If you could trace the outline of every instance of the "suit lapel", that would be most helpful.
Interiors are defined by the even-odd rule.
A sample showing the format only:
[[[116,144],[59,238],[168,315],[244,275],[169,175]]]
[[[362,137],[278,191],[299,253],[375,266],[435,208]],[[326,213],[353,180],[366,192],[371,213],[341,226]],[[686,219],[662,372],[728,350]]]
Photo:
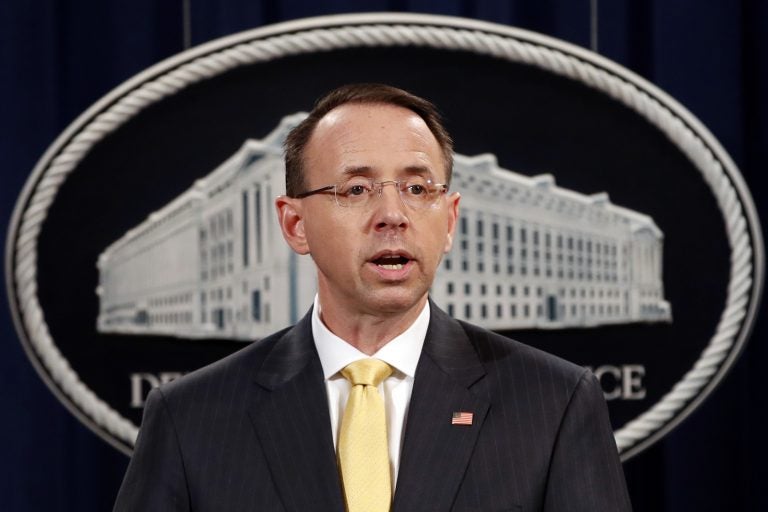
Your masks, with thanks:
[[[256,384],[259,388],[249,411],[277,489],[287,510],[343,510],[343,502],[333,444],[323,375],[312,337],[311,312],[277,342],[257,374]]]
[[[431,303],[431,319],[422,354],[417,368],[407,421],[397,484],[393,507],[393,511],[430,510],[449,510],[455,498],[489,407],[487,400],[472,393],[470,388],[486,374],[466,334],[459,324]],[[452,425],[453,412],[468,412],[473,414],[472,425]]]

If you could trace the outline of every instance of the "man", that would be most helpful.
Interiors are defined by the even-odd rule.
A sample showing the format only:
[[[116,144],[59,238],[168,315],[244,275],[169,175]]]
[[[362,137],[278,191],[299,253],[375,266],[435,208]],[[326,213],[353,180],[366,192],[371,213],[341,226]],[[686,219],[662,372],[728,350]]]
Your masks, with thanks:
[[[291,132],[286,142],[286,194],[275,201],[286,243],[299,254],[310,254],[317,265],[318,292],[313,309],[295,326],[262,340],[225,359],[150,393],[141,432],[114,510],[178,510],[449,511],[539,510],[620,511],[631,509],[600,386],[587,370],[480,328],[451,319],[427,299],[442,254],[449,250],[458,217],[459,193],[448,193],[452,163],[452,142],[432,104],[404,91],[383,85],[367,84],[342,87],[322,98],[307,119]]]

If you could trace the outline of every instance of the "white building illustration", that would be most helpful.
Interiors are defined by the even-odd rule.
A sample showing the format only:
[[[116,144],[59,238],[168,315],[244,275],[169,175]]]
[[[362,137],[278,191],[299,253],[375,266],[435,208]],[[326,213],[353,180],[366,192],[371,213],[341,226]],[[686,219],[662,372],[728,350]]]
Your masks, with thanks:
[[[662,233],[650,217],[612,204],[605,193],[588,196],[556,186],[552,175],[529,177],[499,168],[494,155],[456,156],[451,189],[462,192],[461,215],[452,252],[445,256],[430,296],[451,315],[493,329],[585,327],[621,323],[671,321],[670,305],[663,299],[662,264]],[[315,269],[310,257],[295,255],[283,241],[272,200],[284,191],[283,139],[306,114],[296,114],[284,118],[278,127],[263,140],[249,140],[227,161],[105,249],[98,259],[100,308],[97,324],[99,332],[170,335],[185,338],[225,338],[252,341],[296,322],[312,303],[316,287]]]

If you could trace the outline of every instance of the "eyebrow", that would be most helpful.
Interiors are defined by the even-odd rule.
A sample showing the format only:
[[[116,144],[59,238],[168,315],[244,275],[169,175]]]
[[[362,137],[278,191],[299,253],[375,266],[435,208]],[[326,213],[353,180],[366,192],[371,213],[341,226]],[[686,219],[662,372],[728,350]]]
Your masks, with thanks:
[[[347,177],[352,176],[372,176],[376,171],[375,167],[367,166],[348,166],[342,172],[343,176]],[[410,175],[427,175],[434,176],[434,174],[429,167],[421,165],[411,165],[405,167],[403,170],[404,173]]]

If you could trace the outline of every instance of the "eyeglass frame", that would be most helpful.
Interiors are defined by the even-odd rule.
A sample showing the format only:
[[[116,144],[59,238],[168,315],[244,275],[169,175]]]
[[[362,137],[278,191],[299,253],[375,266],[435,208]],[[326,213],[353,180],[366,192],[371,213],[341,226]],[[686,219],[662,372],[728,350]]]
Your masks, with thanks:
[[[405,205],[418,210],[420,208],[410,203],[404,198],[402,184],[406,184],[408,180],[391,180],[377,181],[373,178],[364,178],[370,181],[371,185],[371,191],[368,197],[375,192],[381,198],[384,186],[388,184],[394,184],[401,202]],[[343,205],[339,202],[338,195],[338,188],[341,184],[338,183],[321,187],[313,190],[307,191],[292,196],[297,199],[301,199],[333,190],[334,200],[338,207],[347,208],[355,208],[349,205]],[[427,179],[427,186],[431,186],[435,188],[438,195],[434,202],[424,206],[423,209],[430,208],[436,205],[440,196],[447,194],[450,185],[443,183],[432,183],[431,179]]]

